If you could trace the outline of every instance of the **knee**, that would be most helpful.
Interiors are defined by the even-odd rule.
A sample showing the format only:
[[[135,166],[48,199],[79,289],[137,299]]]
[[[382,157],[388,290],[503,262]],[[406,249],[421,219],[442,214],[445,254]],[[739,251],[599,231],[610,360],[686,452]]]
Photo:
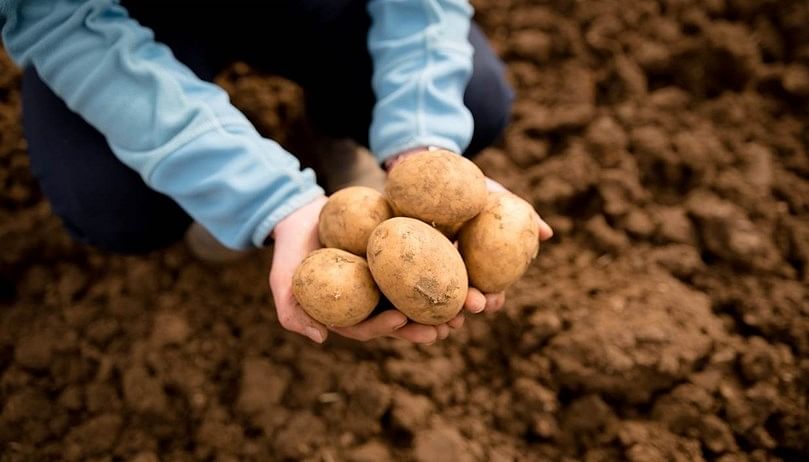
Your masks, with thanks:
[[[31,169],[54,212],[62,221],[68,232],[79,241],[111,252],[130,254],[144,253],[165,247],[180,239],[190,223],[188,215],[172,200],[148,188],[138,174],[124,165],[114,156],[103,136],[73,112],[41,81],[33,68],[29,67],[23,72],[23,96],[24,128],[28,144],[28,151]]]
[[[136,218],[132,216],[105,216],[101,214],[90,215],[77,211],[67,212],[63,210],[57,213],[67,231],[74,239],[98,249],[112,253],[134,255],[147,253],[165,248],[181,239],[190,224],[190,219],[179,219],[171,217],[160,218],[143,216]]]
[[[476,49],[476,55],[473,74],[465,94],[465,102],[473,116],[474,124],[473,137],[464,155],[470,156],[475,154],[498,141],[502,135],[510,119],[515,93],[506,77],[504,64],[492,51]]]

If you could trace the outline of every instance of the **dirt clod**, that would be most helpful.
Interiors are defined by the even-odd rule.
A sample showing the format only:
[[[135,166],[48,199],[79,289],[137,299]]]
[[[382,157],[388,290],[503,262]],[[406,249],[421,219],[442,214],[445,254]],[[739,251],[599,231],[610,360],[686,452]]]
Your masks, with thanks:
[[[462,462],[470,462],[475,460],[467,447],[467,443],[459,432],[455,428],[442,426],[437,428],[430,428],[424,429],[415,435],[414,440],[413,459],[418,462],[427,462],[437,460],[450,460]]]
[[[30,168],[21,121],[20,73],[0,51],[0,449],[2,460],[251,461],[277,460],[370,461],[402,460],[517,461],[530,460],[751,462],[809,460],[809,113],[809,4],[802,0],[606,0],[597,2],[504,0],[474,0],[475,18],[504,58],[517,97],[503,139],[475,159],[484,172],[533,204],[556,231],[524,277],[511,288],[501,313],[473,316],[447,340],[425,348],[385,338],[365,345],[332,336],[325,346],[317,346],[279,327],[266,286],[269,250],[222,268],[196,262],[182,244],[136,258],[108,254],[71,241],[44,199]],[[267,76],[240,62],[216,78],[261,132],[296,153],[311,150],[303,90],[278,76]]]

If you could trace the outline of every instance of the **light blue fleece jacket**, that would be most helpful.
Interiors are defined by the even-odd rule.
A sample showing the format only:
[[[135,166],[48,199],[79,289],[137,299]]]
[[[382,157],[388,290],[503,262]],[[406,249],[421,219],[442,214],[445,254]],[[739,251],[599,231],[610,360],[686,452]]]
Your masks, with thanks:
[[[323,193],[310,170],[301,171],[298,160],[275,142],[262,137],[241,112],[232,106],[224,89],[199,79],[145,28],[131,18],[117,0],[0,0],[0,23],[3,45],[19,66],[34,66],[45,83],[73,110],[104,135],[114,154],[125,164],[138,172],[150,187],[169,196],[229,248],[261,246],[277,222]],[[367,43],[374,62],[373,87],[377,98],[370,130],[370,146],[380,162],[400,151],[418,146],[435,145],[460,153],[471,140],[473,121],[463,102],[463,94],[472,72],[472,48],[468,41],[472,9],[466,0],[370,0],[367,7],[372,19]]]

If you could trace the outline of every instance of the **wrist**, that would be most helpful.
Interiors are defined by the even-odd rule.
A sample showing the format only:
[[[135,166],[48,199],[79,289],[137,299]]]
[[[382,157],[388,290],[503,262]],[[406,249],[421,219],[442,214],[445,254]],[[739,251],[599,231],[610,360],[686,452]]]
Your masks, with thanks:
[[[268,236],[267,241],[276,239],[277,235],[285,233],[287,230],[302,229],[302,227],[309,225],[317,225],[320,211],[327,200],[326,196],[322,194],[316,197],[311,201],[293,211],[281,220],[277,222],[272,231]]]

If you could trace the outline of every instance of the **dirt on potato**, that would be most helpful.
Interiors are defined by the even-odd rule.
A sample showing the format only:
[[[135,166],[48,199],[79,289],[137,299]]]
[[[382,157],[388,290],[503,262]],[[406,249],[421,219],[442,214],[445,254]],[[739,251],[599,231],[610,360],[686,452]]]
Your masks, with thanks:
[[[505,60],[518,93],[513,120],[502,142],[476,159],[483,171],[533,203],[557,233],[511,292],[503,313],[474,317],[448,340],[425,348],[386,339],[365,345],[333,337],[324,347],[283,331],[277,323],[265,283],[269,251],[238,265],[219,267],[196,263],[182,244],[142,257],[113,256],[75,244],[62,231],[29,172],[20,123],[19,72],[0,54],[0,460],[189,461],[203,460],[420,461],[628,460],[633,461],[796,461],[809,459],[809,31],[809,4],[800,0],[605,0],[600,2],[477,0],[477,18]],[[293,146],[302,115],[300,89],[237,65],[219,79],[263,132]]]

